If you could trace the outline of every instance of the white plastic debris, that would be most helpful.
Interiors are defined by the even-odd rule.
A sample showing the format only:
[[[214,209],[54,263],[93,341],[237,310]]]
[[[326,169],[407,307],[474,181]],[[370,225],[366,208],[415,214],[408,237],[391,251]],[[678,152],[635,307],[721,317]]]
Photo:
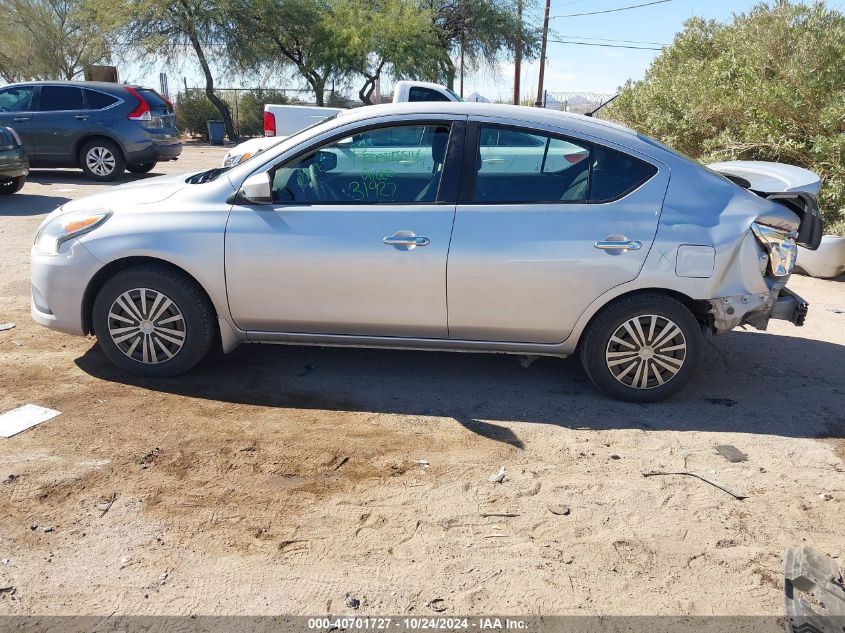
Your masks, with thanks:
[[[0,331],[3,331],[12,329],[16,327],[16,323],[12,322],[6,322],[8,323],[4,323],[0,324]]]
[[[0,436],[8,438],[41,423],[59,415],[61,412],[31,404],[27,404],[0,415]]]
[[[505,478],[505,467],[502,465],[495,475],[489,476],[489,481],[496,483],[502,483]]]

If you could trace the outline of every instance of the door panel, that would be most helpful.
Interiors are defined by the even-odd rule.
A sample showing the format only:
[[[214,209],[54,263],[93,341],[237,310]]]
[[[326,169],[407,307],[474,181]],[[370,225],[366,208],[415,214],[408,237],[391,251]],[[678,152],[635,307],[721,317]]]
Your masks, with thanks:
[[[604,203],[577,201],[591,196],[585,178],[590,161],[611,164],[607,153],[576,140],[558,143],[560,158],[551,160],[547,151],[547,164],[555,169],[554,173],[517,173],[490,179],[488,188],[481,177],[487,166],[481,168],[474,197],[487,202],[458,204],[448,264],[449,332],[452,339],[484,340],[550,344],[563,342],[586,307],[605,291],[637,277],[653,240],[669,178],[668,169],[660,168],[645,184],[618,200]],[[623,239],[641,242],[639,250],[596,249],[596,241]],[[525,203],[532,199],[546,200],[551,196],[560,201]],[[503,198],[511,202],[489,203]]]
[[[88,132],[92,124],[92,114],[85,103],[82,90],[78,87],[66,86],[41,86],[37,111],[33,119],[32,132],[37,160],[41,162],[54,163],[73,163],[76,159],[74,152],[75,143]]]
[[[244,330],[328,334],[433,338],[447,338],[446,287],[446,263],[455,209],[454,194],[443,194],[442,175],[452,171],[444,168],[450,136],[448,121],[426,132],[423,125],[413,126],[425,141],[411,148],[405,143],[380,147],[370,142],[354,146],[356,135],[315,147],[271,169],[273,205],[234,205],[226,231],[226,276],[230,309],[236,324]],[[406,128],[394,134],[381,134],[381,138],[401,138]],[[369,139],[378,138],[379,128]]]
[[[19,86],[0,90],[0,124],[14,129],[21,139],[23,148],[29,157],[33,157],[35,148],[32,137],[32,119],[34,115],[32,105],[34,88],[30,86]]]
[[[229,303],[235,323],[245,330],[446,338],[446,260],[454,212],[454,205],[381,206],[322,205],[276,207],[234,206],[226,231],[226,269]],[[429,239],[431,243],[408,250],[384,244],[383,239],[404,230]]]

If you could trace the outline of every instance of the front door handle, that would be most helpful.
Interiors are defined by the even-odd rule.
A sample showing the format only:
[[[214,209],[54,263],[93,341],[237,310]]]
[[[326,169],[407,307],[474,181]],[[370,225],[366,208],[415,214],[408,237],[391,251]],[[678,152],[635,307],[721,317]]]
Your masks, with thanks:
[[[642,243],[638,241],[621,239],[623,240],[606,240],[596,241],[594,244],[595,248],[610,251],[619,251],[638,250],[642,248]]]
[[[85,121],[90,119],[90,116],[84,115],[77,115],[76,114],[75,119],[81,121]]]
[[[398,231],[390,236],[384,237],[382,241],[386,245],[392,246],[400,250],[411,250],[417,247],[422,247],[430,244],[430,240],[428,237],[418,236],[409,231]]]
[[[30,117],[17,117],[13,119],[16,122],[25,122],[30,120]]]

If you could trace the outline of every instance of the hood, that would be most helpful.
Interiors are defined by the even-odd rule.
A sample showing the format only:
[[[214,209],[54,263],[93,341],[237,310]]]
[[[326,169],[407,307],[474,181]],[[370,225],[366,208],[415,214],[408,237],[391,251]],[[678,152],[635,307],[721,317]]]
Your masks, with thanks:
[[[172,175],[143,179],[115,186],[95,194],[67,202],[61,209],[65,212],[87,210],[94,208],[106,208],[113,209],[120,206],[124,206],[128,203],[133,206],[161,202],[187,186],[186,180],[192,173]]]

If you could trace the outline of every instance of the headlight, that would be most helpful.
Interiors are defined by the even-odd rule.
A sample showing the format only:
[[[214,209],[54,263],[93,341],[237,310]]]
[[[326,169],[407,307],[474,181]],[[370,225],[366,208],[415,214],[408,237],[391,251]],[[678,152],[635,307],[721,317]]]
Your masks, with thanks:
[[[223,167],[229,167],[238,165],[251,157],[253,155],[249,152],[242,154],[228,154],[224,161]]]
[[[784,231],[754,222],[751,226],[752,231],[759,242],[767,252],[769,260],[769,272],[774,276],[779,277],[789,275],[793,270],[797,257],[797,246],[795,241],[796,233]]]
[[[75,212],[59,215],[42,226],[35,237],[34,249],[39,253],[47,255],[57,255],[62,243],[91,231],[103,224],[111,215],[111,211],[98,211],[94,212]]]

